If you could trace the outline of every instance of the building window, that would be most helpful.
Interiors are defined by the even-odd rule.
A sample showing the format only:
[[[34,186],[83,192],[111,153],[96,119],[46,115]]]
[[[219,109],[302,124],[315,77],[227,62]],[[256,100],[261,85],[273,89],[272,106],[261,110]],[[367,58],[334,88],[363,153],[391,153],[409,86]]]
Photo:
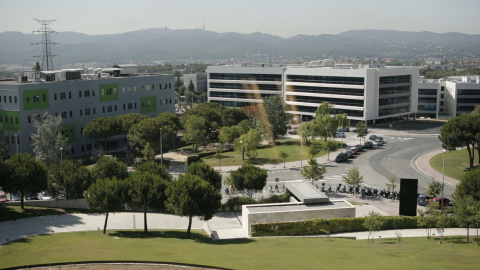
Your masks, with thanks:
[[[134,108],[137,109],[137,103],[135,101],[134,105]]]
[[[81,146],[81,151],[84,152],[85,148],[84,150],[84,145]]]
[[[152,86],[152,90],[155,90],[154,85],[153,83]]]
[[[62,118],[67,118],[67,112],[65,111],[64,110],[61,114]]]
[[[33,98],[33,102],[40,102],[40,99],[38,95],[34,95]]]
[[[171,83],[169,83],[169,89],[173,88],[171,87]]]
[[[15,117],[15,121],[18,125],[19,120],[18,122],[18,117]]]
[[[112,112],[112,106],[111,105],[107,107],[107,110],[108,112]]]
[[[70,111],[69,112],[70,117],[73,117],[73,113],[74,112]]]
[[[12,103],[12,98],[13,97],[9,96],[9,103]]]
[[[440,101],[440,105],[443,106],[444,105],[444,101]]]
[[[81,116],[83,116],[83,111],[84,110],[80,109],[79,114]]]
[[[46,102],[46,95],[44,94],[42,95],[43,101],[44,102]]]
[[[60,92],[60,98],[61,100],[65,100],[66,98],[66,93],[62,92],[61,94]]]
[[[441,94],[441,98],[444,98],[444,94]]]
[[[72,95],[70,91],[69,94],[69,99],[72,99]]]
[[[80,89],[79,94],[79,98],[83,97],[82,96],[82,91]]]
[[[159,84],[159,90],[162,90],[162,84]]]
[[[126,104],[123,104],[123,110],[126,110]]]
[[[90,94],[89,90],[85,90],[84,96],[87,97],[91,96],[90,95]]]
[[[132,108],[132,103],[128,103],[128,109],[131,110]]]
[[[92,96],[95,96],[95,91],[94,90],[90,91],[92,92]]]
[[[54,100],[57,100],[57,93],[54,93]]]
[[[83,134],[83,126],[80,130],[81,134]]]
[[[30,97],[27,96],[26,99],[26,103],[30,103]],[[1,101],[1,97],[0,99]]]
[[[445,89],[445,87],[443,86],[441,86],[441,91],[444,91]]]
[[[105,113],[105,106],[102,107],[102,112]]]
[[[14,103],[18,103],[17,98],[17,96],[15,96],[14,99]]]
[[[31,116],[28,116],[27,118],[27,122],[30,123],[31,123]],[[1,121],[0,120],[0,122],[1,122]]]
[[[114,108],[116,112],[117,110],[117,105],[114,105]]]
[[[87,144],[87,151],[88,151],[92,150],[92,144]]]
[[[85,109],[85,115],[90,115],[91,111],[90,108],[86,108],[88,109]]]
[[[93,108],[93,114],[96,114],[96,108]]]
[[[71,148],[71,153],[74,154],[74,147]]]
[[[162,100],[160,98],[159,103],[159,105],[162,105]]]

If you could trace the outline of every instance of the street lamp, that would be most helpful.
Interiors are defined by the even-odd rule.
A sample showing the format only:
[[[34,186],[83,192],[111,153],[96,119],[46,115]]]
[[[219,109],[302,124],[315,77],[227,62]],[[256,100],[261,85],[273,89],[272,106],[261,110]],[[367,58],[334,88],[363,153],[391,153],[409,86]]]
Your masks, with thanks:
[[[163,165],[163,155],[162,140],[162,128],[158,128],[160,129],[160,144],[161,160],[161,165]]]
[[[240,141],[241,151],[241,165],[243,168],[243,141]]]
[[[440,209],[443,210],[444,191],[444,186],[445,170],[445,154],[447,150],[445,149],[443,149],[443,164],[442,181],[442,195]]]
[[[18,138],[16,132],[15,135],[15,139],[16,149],[16,153],[18,156]]]
[[[61,163],[63,160],[63,148],[60,148],[61,159]]]

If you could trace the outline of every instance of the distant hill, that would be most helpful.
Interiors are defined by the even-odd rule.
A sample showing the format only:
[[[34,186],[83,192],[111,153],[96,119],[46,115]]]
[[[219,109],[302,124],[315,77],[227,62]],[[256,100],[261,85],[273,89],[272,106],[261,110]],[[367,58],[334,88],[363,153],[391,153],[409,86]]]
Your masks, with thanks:
[[[58,46],[52,46],[52,53],[59,56],[54,58],[55,67],[65,67],[87,63],[96,63],[100,65],[110,65],[114,63],[146,63],[153,61],[228,59],[245,59],[245,61],[264,60],[282,61],[287,59],[306,60],[342,57],[374,58],[423,59],[428,57],[467,58],[480,58],[480,35],[471,35],[456,33],[411,32],[383,30],[354,30],[334,35],[302,35],[286,38],[256,32],[251,34],[229,33],[220,33],[198,29],[174,30],[163,28],[155,28],[110,35],[89,35],[73,32],[56,33],[51,35],[51,40],[62,44]],[[2,32],[0,36],[0,64],[19,64],[31,67],[35,61],[41,61],[41,58],[32,58],[43,53],[40,45],[30,45],[42,40],[39,35],[16,32]]]

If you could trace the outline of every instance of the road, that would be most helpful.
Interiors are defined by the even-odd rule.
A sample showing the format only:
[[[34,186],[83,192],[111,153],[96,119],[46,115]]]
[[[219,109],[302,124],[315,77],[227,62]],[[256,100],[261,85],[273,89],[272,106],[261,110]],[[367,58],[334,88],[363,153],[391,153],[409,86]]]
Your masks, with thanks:
[[[326,186],[331,185],[332,189],[340,183],[343,184],[342,177],[348,170],[355,166],[358,166],[366,186],[376,187],[380,189],[386,188],[386,184],[390,177],[395,177],[398,183],[397,190],[399,190],[399,178],[409,178],[418,179],[419,182],[418,189],[419,194],[425,192],[428,187],[428,183],[432,182],[432,177],[428,176],[417,170],[414,164],[414,160],[421,154],[441,148],[441,144],[436,136],[412,135],[382,135],[387,143],[383,146],[372,149],[367,149],[355,158],[345,163],[337,163],[333,162],[327,163],[327,172],[324,178],[316,183],[320,186],[324,182]],[[278,177],[280,187],[283,181],[299,180],[304,179],[300,171],[300,166],[293,168],[283,168],[283,164],[279,164],[271,167],[269,171],[265,193],[269,186],[275,186]],[[348,133],[347,138],[344,140],[350,145],[358,144],[358,139],[355,133]],[[446,183],[444,192],[446,197],[451,199],[455,186]],[[334,159],[335,155],[331,155],[329,159]],[[228,177],[228,173],[224,173],[224,177]]]

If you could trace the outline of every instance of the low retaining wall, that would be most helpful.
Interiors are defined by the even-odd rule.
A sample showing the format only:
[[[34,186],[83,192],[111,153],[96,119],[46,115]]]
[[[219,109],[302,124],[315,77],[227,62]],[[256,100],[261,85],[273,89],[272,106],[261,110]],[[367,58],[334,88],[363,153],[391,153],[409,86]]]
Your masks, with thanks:
[[[58,208],[65,208],[84,209],[88,209],[87,204],[85,199],[75,199],[73,200],[42,200],[28,201],[24,201],[24,205],[27,206],[41,207]],[[8,202],[5,204],[15,206],[20,206],[21,204],[22,203],[15,201],[17,202]]]

